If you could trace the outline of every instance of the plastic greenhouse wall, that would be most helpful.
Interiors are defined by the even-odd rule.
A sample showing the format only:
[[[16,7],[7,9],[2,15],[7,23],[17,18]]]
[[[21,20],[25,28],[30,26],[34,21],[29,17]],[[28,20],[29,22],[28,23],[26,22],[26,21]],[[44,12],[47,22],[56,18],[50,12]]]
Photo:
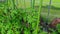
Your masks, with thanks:
[[[46,23],[47,17],[48,17],[48,24],[50,24],[51,23],[53,19],[60,18],[60,0],[51,0],[51,3],[49,15],[48,16],[49,5],[50,0],[43,0],[42,7],[42,9],[41,14],[43,18],[45,23]],[[56,32],[60,32],[60,24],[58,24],[56,25],[57,31],[53,31],[52,33],[49,34],[59,34]]]

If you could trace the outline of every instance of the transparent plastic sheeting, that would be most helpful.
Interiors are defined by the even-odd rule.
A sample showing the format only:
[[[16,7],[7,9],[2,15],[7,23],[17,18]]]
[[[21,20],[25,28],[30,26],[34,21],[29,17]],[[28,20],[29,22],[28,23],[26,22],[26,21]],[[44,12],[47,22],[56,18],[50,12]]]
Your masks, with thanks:
[[[60,0],[51,0],[51,5],[49,16],[49,19],[47,20],[51,21],[56,18],[60,18]],[[48,0],[43,0],[43,3],[42,6],[43,4],[41,14],[46,20],[48,14],[48,10],[49,4],[50,1]]]
[[[15,0],[16,3],[15,4],[19,6],[17,7],[22,7],[23,9],[26,5],[26,8],[30,8],[31,6],[31,0]],[[39,5],[40,0],[39,2],[39,0],[35,0],[35,5]],[[32,1],[33,3],[33,0]]]

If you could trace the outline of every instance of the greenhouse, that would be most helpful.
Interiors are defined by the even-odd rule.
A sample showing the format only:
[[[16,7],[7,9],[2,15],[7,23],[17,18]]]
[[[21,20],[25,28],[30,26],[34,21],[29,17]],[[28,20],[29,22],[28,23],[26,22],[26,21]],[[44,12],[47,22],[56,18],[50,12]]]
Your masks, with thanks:
[[[60,0],[0,0],[0,34],[60,34]]]

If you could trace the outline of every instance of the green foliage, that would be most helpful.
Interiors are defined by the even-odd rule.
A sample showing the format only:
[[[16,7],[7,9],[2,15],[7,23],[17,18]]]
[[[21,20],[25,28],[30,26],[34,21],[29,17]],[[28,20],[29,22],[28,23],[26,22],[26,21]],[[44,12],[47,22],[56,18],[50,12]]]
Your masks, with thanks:
[[[37,16],[38,16],[38,12],[33,9],[33,8],[30,9],[27,9],[27,11],[26,11],[26,8],[25,9],[20,8],[19,9],[17,8],[15,9],[14,0],[13,1],[12,0],[8,0],[8,2],[6,2],[6,4],[1,4],[1,6],[0,6],[0,23],[1,25],[0,25],[0,32],[1,32],[1,34],[20,34],[24,28],[24,34],[31,34],[30,30],[33,29],[35,34],[35,30],[37,32],[38,30],[37,29],[38,27],[37,26],[38,24],[37,24],[39,20],[38,20],[38,17]],[[31,26],[27,28],[27,26]],[[32,7],[34,7],[34,4],[33,5]],[[24,5],[25,5],[25,2],[24,2]],[[22,18],[23,18],[23,21],[22,21]],[[26,25],[26,24],[29,24],[29,25]],[[37,19],[38,21],[36,21]],[[34,3],[34,2],[33,2]],[[27,21],[27,22],[26,21]],[[36,29],[36,30],[35,29]],[[33,33],[32,33],[33,34]],[[37,33],[36,33],[37,34]]]
[[[46,34],[48,33],[43,31],[39,34]]]
[[[4,3],[0,3],[0,33],[3,34],[22,34],[20,33],[29,34],[47,34],[47,32],[44,32],[44,31],[40,29],[39,23],[40,17],[40,13],[42,4],[42,0],[40,0],[40,4],[39,8],[36,9],[34,6],[35,6],[35,0],[31,0],[31,7],[30,8],[26,8],[26,6],[22,7],[24,8],[20,7],[15,7],[19,5],[17,4],[15,5],[16,2],[13,2],[17,0],[9,0]],[[57,25],[57,29],[59,33],[60,31],[60,25]],[[50,34],[57,34],[57,32],[55,32],[55,31],[51,29],[53,32]],[[44,18],[43,16],[44,22],[46,19],[44,14]],[[25,5],[25,0],[23,4]],[[32,31],[32,32],[29,31],[33,30]],[[44,9],[44,11],[45,11],[45,10]]]

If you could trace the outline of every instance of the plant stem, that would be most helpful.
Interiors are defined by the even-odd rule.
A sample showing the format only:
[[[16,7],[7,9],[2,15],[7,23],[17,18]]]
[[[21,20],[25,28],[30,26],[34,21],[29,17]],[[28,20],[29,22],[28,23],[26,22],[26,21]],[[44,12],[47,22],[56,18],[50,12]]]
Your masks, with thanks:
[[[40,17],[42,6],[43,0],[40,0],[40,1],[39,5],[40,3],[39,7],[38,16],[37,25],[36,30],[36,34],[38,34],[38,29],[39,27],[38,26],[40,22]]]

